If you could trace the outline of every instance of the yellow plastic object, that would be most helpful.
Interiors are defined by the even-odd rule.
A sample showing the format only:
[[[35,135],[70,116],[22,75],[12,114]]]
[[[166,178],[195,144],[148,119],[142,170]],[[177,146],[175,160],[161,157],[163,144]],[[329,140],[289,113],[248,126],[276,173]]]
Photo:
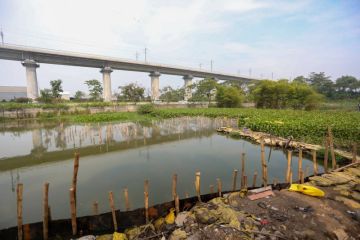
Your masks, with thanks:
[[[113,240],[128,240],[126,235],[123,233],[114,232],[113,235]]]
[[[321,190],[315,187],[307,185],[301,184],[291,184],[289,190],[292,191],[300,192],[304,194],[317,197],[321,197],[325,196],[325,193]]]
[[[171,207],[170,212],[165,218],[166,225],[167,224],[174,224],[175,220],[175,210],[176,209],[172,208]]]

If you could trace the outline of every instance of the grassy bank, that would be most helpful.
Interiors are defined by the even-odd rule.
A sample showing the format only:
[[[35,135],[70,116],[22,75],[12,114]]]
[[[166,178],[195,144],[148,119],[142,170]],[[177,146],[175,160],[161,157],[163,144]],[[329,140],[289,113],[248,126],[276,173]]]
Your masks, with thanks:
[[[208,109],[158,109],[151,113],[151,115],[162,118],[167,118],[185,116],[227,117],[232,118],[239,118],[239,127],[247,127],[255,131],[260,131],[270,133],[279,136],[286,137],[293,136],[295,139],[312,143],[322,144],[324,136],[328,126],[332,128],[335,139],[335,143],[341,146],[349,145],[354,142],[360,143],[360,112],[330,111],[311,111],[289,110],[250,109],[246,109],[240,108],[236,109],[216,108],[210,108]]]

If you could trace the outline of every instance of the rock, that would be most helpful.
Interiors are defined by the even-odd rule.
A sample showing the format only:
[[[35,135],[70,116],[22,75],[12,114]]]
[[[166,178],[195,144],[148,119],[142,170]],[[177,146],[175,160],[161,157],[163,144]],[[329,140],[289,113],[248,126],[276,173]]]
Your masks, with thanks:
[[[202,207],[195,207],[193,210],[193,211],[195,215],[196,220],[200,223],[206,224],[210,224],[214,223],[217,219],[218,218],[207,209],[208,208]]]
[[[97,237],[96,240],[112,240],[113,238],[113,234],[105,234],[107,235],[102,235]]]
[[[352,208],[356,209],[360,209],[360,203],[357,202],[353,200],[340,196],[336,196],[335,199],[337,201],[342,202],[346,205]]]
[[[341,228],[339,228],[333,231],[333,232],[337,238],[339,240],[348,240],[349,238],[345,231]]]
[[[356,191],[352,192],[351,191],[350,195],[352,198],[358,201],[360,201],[360,193],[358,192],[354,192]]]
[[[175,223],[178,227],[182,227],[186,218],[187,218],[188,214],[188,212],[181,212],[176,216]]]
[[[173,231],[169,238],[169,240],[178,240],[187,239],[187,235],[186,232],[180,229],[177,229]]]
[[[359,192],[360,192],[360,184],[357,184],[353,186],[352,189],[353,190]]]
[[[93,235],[86,235],[88,236],[84,236],[77,239],[78,240],[94,240],[97,238]]]

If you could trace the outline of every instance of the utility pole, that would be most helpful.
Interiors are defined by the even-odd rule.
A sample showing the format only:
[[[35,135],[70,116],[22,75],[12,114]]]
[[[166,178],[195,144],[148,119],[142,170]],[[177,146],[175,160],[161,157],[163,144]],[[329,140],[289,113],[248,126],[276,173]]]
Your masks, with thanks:
[[[4,45],[4,35],[1,27],[0,33],[1,37],[2,45]]]
[[[139,54],[140,53],[136,52],[136,61],[138,61]]]
[[[147,50],[146,46],[144,50],[145,56],[145,62],[147,62]]]
[[[211,73],[213,70],[213,60],[211,60],[210,64],[211,62]]]
[[[202,68],[202,64],[200,62],[199,67],[201,70]]]
[[[253,69],[249,68],[249,77],[251,77],[252,70]]]

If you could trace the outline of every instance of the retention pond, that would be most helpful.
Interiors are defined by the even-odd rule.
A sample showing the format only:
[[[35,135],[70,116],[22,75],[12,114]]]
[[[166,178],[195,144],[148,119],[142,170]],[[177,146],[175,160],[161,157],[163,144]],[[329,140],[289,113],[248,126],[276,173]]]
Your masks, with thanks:
[[[260,146],[241,139],[234,139],[216,132],[216,128],[223,126],[235,127],[238,121],[231,119],[212,119],[200,117],[191,118],[190,117],[154,121],[150,123],[121,123],[117,122],[89,124],[70,124],[59,122],[48,123],[30,122],[4,122],[0,129],[0,229],[16,226],[16,183],[24,183],[23,210],[24,224],[42,221],[42,199],[44,182],[50,182],[49,201],[52,219],[70,218],[69,190],[72,180],[74,151],[79,152],[80,156],[77,191],[77,216],[91,215],[93,202],[97,200],[100,212],[109,212],[108,191],[114,191],[116,209],[125,210],[123,188],[128,188],[131,209],[144,207],[144,180],[149,180],[149,206],[172,200],[171,189],[172,175],[176,173],[178,180],[177,192],[180,198],[195,195],[194,180],[196,171],[201,171],[201,194],[210,193],[210,185],[216,186],[216,179],[221,178],[224,191],[232,189],[232,170],[241,168],[241,153],[246,152],[245,170],[250,183],[255,170],[259,173],[257,186],[261,183]],[[265,148],[265,153],[268,169],[269,183],[276,179],[280,182],[284,182],[287,164],[286,153],[280,149]],[[312,169],[312,163],[306,156],[303,160],[303,169]],[[292,167],[296,170],[298,162],[297,156],[293,156]],[[292,178],[298,179],[295,171]],[[319,172],[324,171],[319,165]],[[238,187],[241,180],[238,176]],[[304,171],[311,175],[312,171]]]

